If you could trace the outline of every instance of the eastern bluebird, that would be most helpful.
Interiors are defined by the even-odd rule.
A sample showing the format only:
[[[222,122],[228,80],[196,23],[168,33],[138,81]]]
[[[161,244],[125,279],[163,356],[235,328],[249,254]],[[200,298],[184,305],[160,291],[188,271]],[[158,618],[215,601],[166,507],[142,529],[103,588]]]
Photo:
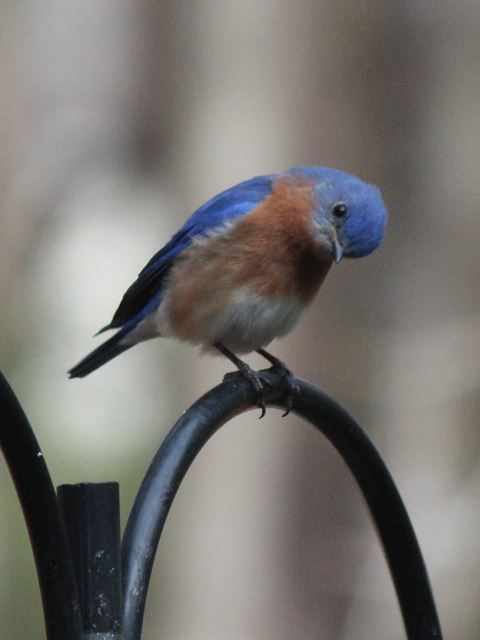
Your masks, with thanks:
[[[281,362],[263,349],[275,338],[289,333],[297,322],[301,313],[317,293],[333,261],[339,262],[342,256],[355,258],[370,254],[382,241],[386,229],[387,213],[379,190],[356,177],[333,169],[316,167],[294,167],[283,173],[252,178],[220,193],[198,209],[163,247],[150,260],[126,292],[111,322],[100,331],[119,329],[116,333],[69,371],[70,377],[83,377],[137,343],[157,336],[172,337],[218,350],[233,362],[255,387],[261,408],[262,383],[257,373],[235,355],[257,351],[291,379],[291,374]]]

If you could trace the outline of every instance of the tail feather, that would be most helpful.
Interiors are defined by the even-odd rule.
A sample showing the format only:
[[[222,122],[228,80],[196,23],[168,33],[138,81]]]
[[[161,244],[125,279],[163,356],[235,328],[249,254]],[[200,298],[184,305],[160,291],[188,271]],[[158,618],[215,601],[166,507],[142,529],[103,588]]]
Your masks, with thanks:
[[[133,344],[128,345],[120,344],[121,339],[131,330],[131,326],[127,331],[125,327],[113,336],[84,358],[76,365],[68,371],[69,378],[82,378],[89,374],[124,351],[130,348]]]
[[[103,327],[94,334],[94,338],[95,337],[113,328],[110,324],[108,324]]]

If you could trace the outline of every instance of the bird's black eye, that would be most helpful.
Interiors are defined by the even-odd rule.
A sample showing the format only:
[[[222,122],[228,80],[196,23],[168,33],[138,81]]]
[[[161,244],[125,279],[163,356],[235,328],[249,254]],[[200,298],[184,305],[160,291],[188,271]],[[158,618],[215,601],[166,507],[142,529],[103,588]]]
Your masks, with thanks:
[[[336,204],[332,207],[332,212],[335,217],[343,217],[346,215],[347,211],[347,206],[344,202],[340,202]]]

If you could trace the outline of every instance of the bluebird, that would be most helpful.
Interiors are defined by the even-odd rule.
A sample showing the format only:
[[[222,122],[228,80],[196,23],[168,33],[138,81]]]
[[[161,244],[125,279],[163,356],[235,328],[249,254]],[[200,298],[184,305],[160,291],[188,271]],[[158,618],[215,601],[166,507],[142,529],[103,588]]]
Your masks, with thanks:
[[[152,257],[126,292],[110,323],[98,332],[114,329],[119,330],[69,371],[70,378],[82,378],[139,342],[158,336],[177,338],[223,354],[251,381],[264,413],[261,378],[237,355],[255,351],[264,357],[291,382],[293,377],[285,365],[264,348],[275,338],[287,335],[296,324],[301,314],[317,293],[333,262],[339,262],[343,257],[358,258],[369,254],[379,246],[385,234],[387,212],[379,190],[350,174],[328,168],[299,166],[282,173],[255,177],[218,194],[196,210],[166,244]],[[287,402],[287,413],[291,405],[290,398]]]

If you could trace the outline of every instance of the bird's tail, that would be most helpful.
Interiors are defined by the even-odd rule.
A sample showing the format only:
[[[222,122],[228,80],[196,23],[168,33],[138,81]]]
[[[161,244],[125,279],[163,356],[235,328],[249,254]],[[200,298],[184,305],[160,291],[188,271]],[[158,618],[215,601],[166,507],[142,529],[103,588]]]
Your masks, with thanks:
[[[132,327],[127,325],[89,354],[76,365],[68,371],[69,378],[82,378],[98,368],[132,346],[134,344],[121,344],[121,340],[129,333]]]

